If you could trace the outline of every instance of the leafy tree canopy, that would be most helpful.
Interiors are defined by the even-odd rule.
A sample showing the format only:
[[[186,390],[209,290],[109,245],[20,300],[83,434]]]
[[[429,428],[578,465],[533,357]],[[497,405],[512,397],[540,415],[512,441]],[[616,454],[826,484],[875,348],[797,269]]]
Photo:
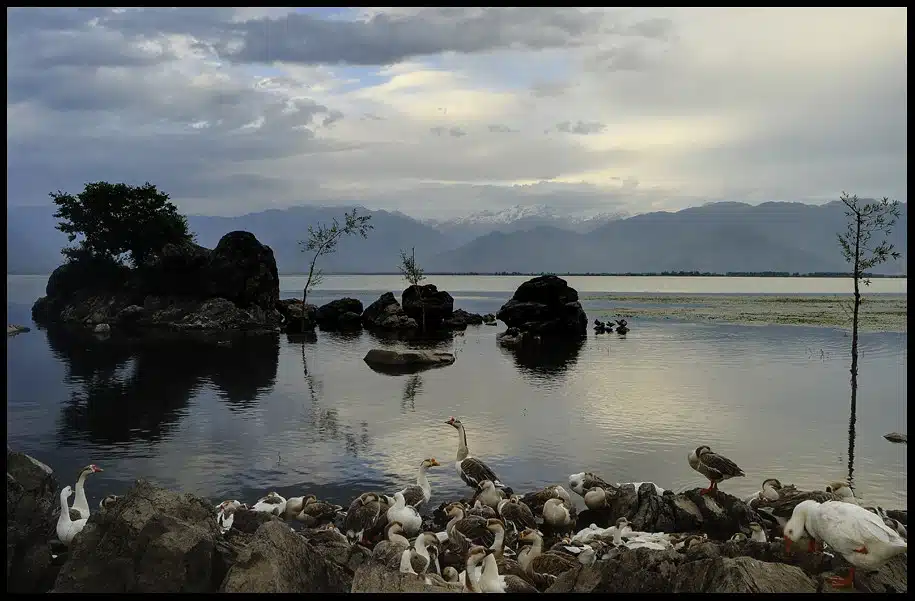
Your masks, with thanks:
[[[65,247],[61,252],[72,262],[87,258],[111,260],[120,263],[125,257],[137,266],[168,243],[192,242],[194,238],[189,230],[187,220],[169,200],[169,196],[148,182],[141,186],[103,182],[87,183],[82,192],[75,196],[59,191],[50,195],[58,209],[54,216],[61,220],[56,228],[66,234],[71,243],[81,236],[78,246]]]

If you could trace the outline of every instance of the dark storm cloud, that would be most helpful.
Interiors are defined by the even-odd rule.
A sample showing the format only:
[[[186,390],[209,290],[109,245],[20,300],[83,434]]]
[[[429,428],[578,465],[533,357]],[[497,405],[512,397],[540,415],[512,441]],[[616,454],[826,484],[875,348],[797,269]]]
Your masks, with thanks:
[[[299,13],[293,13],[277,19],[255,19],[236,25],[233,29],[241,34],[244,42],[240,51],[225,51],[225,56],[237,62],[265,62],[282,61],[312,64],[386,65],[415,57],[446,52],[476,53],[508,48],[525,48],[535,50],[581,46],[590,43],[595,36],[614,34],[648,36],[668,34],[662,27],[650,24],[639,30],[613,22],[608,15],[583,12],[577,9],[539,7],[501,8],[425,8],[408,15],[393,16],[378,14],[365,21],[330,21]]]

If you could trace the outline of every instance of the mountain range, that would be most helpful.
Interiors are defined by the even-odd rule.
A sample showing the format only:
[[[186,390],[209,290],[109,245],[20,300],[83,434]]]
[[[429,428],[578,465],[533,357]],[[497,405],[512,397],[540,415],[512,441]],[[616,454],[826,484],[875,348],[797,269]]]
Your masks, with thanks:
[[[356,237],[342,240],[335,254],[322,258],[319,264],[327,273],[396,273],[401,249],[415,249],[417,261],[427,272],[612,273],[636,273],[669,271],[732,272],[847,272],[850,268],[841,255],[835,234],[845,230],[846,218],[839,200],[823,205],[811,205],[793,202],[768,202],[756,205],[733,202],[718,202],[674,212],[655,212],[632,215],[614,213],[585,217],[568,217],[547,206],[515,207],[499,212],[488,211],[445,221],[420,221],[398,212],[361,210],[372,215],[373,229],[366,240]],[[191,215],[187,218],[199,244],[212,248],[223,234],[235,230],[248,230],[273,249],[281,274],[307,271],[308,257],[300,251],[298,241],[307,237],[307,226],[338,218],[351,207],[298,207],[274,209],[233,217]],[[55,229],[54,207],[8,207],[8,274],[47,274],[61,263],[60,248],[67,244],[66,237]],[[900,204],[901,216],[889,239],[903,256],[873,270],[877,273],[896,275],[905,273],[907,204]]]

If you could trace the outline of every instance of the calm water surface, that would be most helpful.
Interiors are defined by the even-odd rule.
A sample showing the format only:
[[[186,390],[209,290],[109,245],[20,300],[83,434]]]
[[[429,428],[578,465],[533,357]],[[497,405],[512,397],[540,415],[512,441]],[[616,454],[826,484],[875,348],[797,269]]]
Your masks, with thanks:
[[[457,433],[443,422],[454,414],[466,424],[470,451],[490,464],[505,482],[520,491],[566,481],[569,473],[590,469],[612,481],[651,481],[675,490],[707,484],[686,463],[687,452],[705,443],[736,461],[749,477],[725,482],[722,489],[740,495],[752,493],[766,476],[817,488],[848,475],[849,443],[848,336],[826,328],[735,326],[638,319],[627,337],[590,335],[582,345],[538,355],[517,355],[496,345],[495,336],[503,327],[474,327],[437,347],[457,354],[455,365],[410,376],[375,374],[362,360],[368,348],[391,345],[366,333],[346,336],[319,332],[316,342],[289,341],[285,335],[238,339],[229,345],[108,339],[37,330],[8,339],[8,443],[48,463],[62,477],[93,461],[106,470],[92,478],[86,488],[92,504],[109,492],[121,493],[138,477],[207,497],[253,500],[272,488],[285,495],[315,493],[342,504],[366,489],[393,490],[413,481],[419,461],[432,455],[445,465],[431,472],[434,504],[469,492],[453,470]],[[859,497],[889,507],[907,507],[907,446],[890,444],[881,437],[888,431],[906,431],[906,334],[863,334],[853,477]],[[568,278],[580,293],[662,293],[833,294],[847,291],[847,281],[822,278]],[[455,306],[475,312],[495,312],[525,277],[434,277],[434,282],[454,295]],[[371,303],[381,292],[403,289],[395,276],[330,276],[310,300],[319,304],[346,294]],[[8,322],[30,325],[29,306],[43,291],[47,277],[8,276]],[[871,292],[906,293],[906,280],[874,280]],[[285,277],[281,285],[284,298],[297,295],[304,278]],[[608,301],[585,302],[586,311],[609,308]]]

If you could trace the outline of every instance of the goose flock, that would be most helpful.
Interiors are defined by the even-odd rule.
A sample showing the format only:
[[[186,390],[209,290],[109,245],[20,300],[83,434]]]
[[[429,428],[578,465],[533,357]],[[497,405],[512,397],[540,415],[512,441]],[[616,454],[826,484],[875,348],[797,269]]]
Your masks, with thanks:
[[[230,531],[238,511],[260,512],[303,523],[305,536],[317,542],[360,548],[393,570],[423,578],[426,583],[454,583],[466,592],[542,592],[564,572],[610,558],[616,549],[685,550],[708,540],[705,534],[636,531],[625,516],[619,516],[608,529],[593,524],[577,531],[578,513],[571,496],[562,485],[552,485],[525,495],[514,494],[482,460],[470,454],[464,424],[454,416],[445,422],[457,431],[458,439],[455,467],[458,477],[475,492],[470,499],[442,505],[444,530],[436,532],[419,512],[433,497],[427,471],[442,465],[433,457],[420,462],[415,482],[390,495],[376,491],[361,493],[346,508],[308,495],[286,499],[273,490],[251,505],[230,499],[216,505],[216,520],[222,534]],[[783,535],[786,550],[806,538],[809,551],[828,548],[846,559],[852,566],[847,577],[835,577],[831,583],[841,588],[853,585],[855,566],[871,572],[908,548],[906,526],[888,516],[882,508],[863,508],[846,482],[831,482],[823,490],[803,491],[767,477],[758,491],[745,499],[746,504],[779,525],[769,531]],[[93,464],[79,471],[72,507],[67,504],[74,491],[69,485],[60,492],[61,510],[57,526],[57,538],[68,547],[87,523],[89,507],[85,491],[86,477],[104,470]],[[734,462],[703,444],[687,454],[688,465],[710,481],[700,494],[716,494],[720,482],[746,475]],[[568,486],[591,511],[610,511],[622,485],[608,482],[589,471],[569,475]],[[769,542],[765,524],[750,522],[745,532],[736,532],[730,540]],[[100,512],[108,511],[120,498],[110,494],[99,503]],[[653,483],[632,483],[638,491],[643,484],[651,484],[659,496],[666,492]]]

